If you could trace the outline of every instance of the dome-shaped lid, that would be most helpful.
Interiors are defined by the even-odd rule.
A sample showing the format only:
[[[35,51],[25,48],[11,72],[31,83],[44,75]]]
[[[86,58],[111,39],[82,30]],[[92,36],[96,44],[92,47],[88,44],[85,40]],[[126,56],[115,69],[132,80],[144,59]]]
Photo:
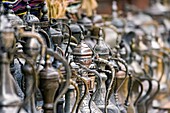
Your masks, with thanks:
[[[103,25],[103,19],[101,15],[99,15],[95,14],[92,19],[93,23],[97,24],[101,23],[99,24]]]
[[[62,34],[63,33],[59,30],[53,29],[55,28],[50,27],[50,34],[53,36],[57,36]]]
[[[72,34],[80,33],[81,31],[81,29],[79,25],[77,24],[70,24],[70,26],[69,26],[71,30]]]
[[[81,57],[85,56],[87,58],[92,56],[92,50],[89,48],[87,44],[84,44],[86,43],[82,40],[81,40],[77,47],[76,46],[73,50],[73,54],[72,52],[73,56],[81,56],[79,57],[83,56]],[[84,38],[82,34],[81,32],[81,39],[85,39]]]
[[[84,14],[82,14],[82,18],[78,20],[79,25],[80,24],[84,24],[83,25],[88,28],[92,27],[92,25],[93,25],[91,20]]]
[[[114,18],[113,17],[112,24],[118,28],[124,28],[125,25],[124,21],[120,18]]]
[[[24,25],[23,21],[19,16],[15,15],[13,10],[12,9],[13,6],[11,5],[7,6],[9,7],[8,16],[8,18],[10,22],[12,25],[13,26],[24,26],[23,23]]]
[[[95,53],[96,53],[100,56],[104,56],[109,55],[109,49],[105,42],[104,41],[102,35],[103,35],[102,30],[102,28],[100,28],[99,33],[99,37],[97,42],[95,46],[94,45],[94,49]]]
[[[31,7],[27,4],[26,9],[27,7],[27,15],[26,13],[23,17],[24,22],[29,23],[34,23],[39,22],[39,19],[34,15],[30,13],[30,11]]]
[[[64,37],[61,31],[62,30],[57,30],[53,28],[50,27],[51,41],[52,39],[53,44],[57,44],[60,45]]]

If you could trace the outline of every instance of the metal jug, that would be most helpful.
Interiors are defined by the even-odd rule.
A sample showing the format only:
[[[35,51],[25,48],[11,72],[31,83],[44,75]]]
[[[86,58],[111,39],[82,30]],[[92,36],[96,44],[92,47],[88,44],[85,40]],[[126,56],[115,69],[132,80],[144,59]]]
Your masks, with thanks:
[[[40,76],[40,85],[39,85],[43,98],[44,106],[43,104],[44,113],[53,113],[53,109],[54,105],[53,104],[56,92],[59,86],[59,84],[60,76],[61,76],[53,66],[52,68],[52,64],[50,60],[50,56],[47,55],[46,57],[46,61],[44,69],[40,71],[39,78]]]
[[[74,49],[72,55],[73,53],[73,59],[75,63],[79,63],[87,67],[88,68],[92,61],[92,52],[90,48],[83,42],[84,37],[83,36],[81,32],[81,40],[77,47],[75,48]],[[88,104],[90,100],[90,94],[88,93],[85,97],[80,108],[80,112],[90,113],[90,112],[94,113],[96,112],[101,113],[101,112],[97,106],[96,106],[94,102],[92,102],[90,109],[88,105]],[[88,78],[88,73],[83,69],[79,69],[80,74],[84,79],[85,77],[86,82],[87,81],[91,80]],[[81,82],[79,85],[79,86],[81,94],[80,94],[81,96],[83,92],[84,94],[84,85],[83,87]]]
[[[99,108],[104,112],[113,113],[111,112],[115,113],[119,113],[119,111],[117,107],[112,103],[108,102],[107,104],[106,101],[110,101],[106,99],[108,99],[108,94],[110,93],[109,88],[110,85],[111,87],[113,83],[112,83],[114,79],[115,73],[113,72],[116,72],[111,70],[115,70],[114,69],[112,65],[111,66],[109,61],[107,61],[109,57],[109,49],[105,42],[104,41],[102,36],[103,36],[102,32],[102,28],[100,28],[99,31],[99,37],[97,42],[95,46],[94,47],[94,52],[99,55],[99,57],[102,59],[96,59],[95,64],[96,62],[98,68],[96,69],[99,70],[101,70],[101,72],[99,71],[100,73],[100,77],[102,78],[102,82],[101,87],[94,100],[94,101]],[[104,73],[106,66],[107,64],[110,67],[112,75],[111,73],[111,75],[112,77],[109,77],[110,75],[108,75]],[[108,78],[110,80],[107,80],[111,82],[109,84],[106,89],[106,85],[105,83]]]
[[[14,30],[11,25],[9,21],[8,20],[6,15],[4,15],[4,8],[2,2],[0,5],[0,20],[1,28],[0,30],[1,34],[0,41],[1,45],[0,54],[1,57],[0,62],[0,75],[1,79],[0,80],[1,83],[0,88],[1,86],[0,95],[0,103],[1,107],[0,108],[0,112],[5,113],[10,113],[8,112],[15,113],[16,113],[20,107],[21,103],[21,99],[19,98],[14,90],[16,88],[15,85],[16,83],[13,77],[10,72],[10,62],[12,58],[13,60],[14,53],[13,55],[14,49],[14,45],[16,40],[15,39],[14,34]],[[25,113],[26,112],[22,109],[21,108],[21,113]]]

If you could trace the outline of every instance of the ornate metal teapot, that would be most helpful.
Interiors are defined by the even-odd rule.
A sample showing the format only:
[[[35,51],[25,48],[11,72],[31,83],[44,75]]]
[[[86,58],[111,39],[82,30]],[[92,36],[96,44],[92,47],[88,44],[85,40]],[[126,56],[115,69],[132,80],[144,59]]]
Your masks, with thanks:
[[[81,40],[77,47],[75,48],[74,49],[72,55],[73,53],[73,59],[75,63],[79,63],[84,66],[88,68],[92,62],[92,52],[90,48],[83,42],[84,37],[83,36],[81,32]],[[90,112],[94,113],[96,112],[101,113],[101,112],[97,106],[96,106],[94,102],[91,103],[91,107],[90,105],[89,107],[90,97],[89,91],[85,96],[85,97],[80,108],[80,112],[90,113]],[[80,68],[79,71],[79,72],[84,79],[89,83],[90,79],[88,76],[88,74],[85,70]],[[80,94],[81,96],[84,91],[84,88],[82,84],[83,83],[79,83],[79,86],[81,94]]]
[[[8,20],[7,15],[4,15],[4,8],[2,2],[0,5],[0,26],[1,24],[0,30],[1,34],[0,41],[1,39],[0,44],[1,45],[0,54],[1,58],[0,63],[0,71],[1,83],[0,88],[1,86],[0,95],[0,103],[1,107],[0,108],[0,112],[5,113],[10,113],[8,112],[15,113],[16,113],[22,103],[20,98],[19,98],[14,90],[15,88],[16,90],[16,82],[13,77],[10,71],[10,62],[12,61],[14,54],[12,54],[16,51],[14,50],[15,46],[14,46],[16,41],[15,39],[14,30],[11,25],[9,21]],[[22,109],[21,108],[21,113],[25,113],[26,112]]]

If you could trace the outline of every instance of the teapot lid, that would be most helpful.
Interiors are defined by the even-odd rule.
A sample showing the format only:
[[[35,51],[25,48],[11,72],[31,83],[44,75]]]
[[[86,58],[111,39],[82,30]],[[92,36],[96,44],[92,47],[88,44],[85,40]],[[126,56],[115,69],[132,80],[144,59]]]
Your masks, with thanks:
[[[74,48],[73,51],[72,55],[75,56],[84,57],[84,55],[87,59],[88,58],[92,56],[92,50],[87,46],[89,45],[85,44],[84,40],[83,42],[84,37],[81,31],[81,40],[79,44],[78,43],[77,47]]]
[[[103,33],[102,28],[100,28],[98,36],[99,36],[98,40],[95,46],[94,47],[94,51],[100,56],[104,56],[109,55],[109,49],[105,42],[104,41],[102,35],[103,37]]]
[[[87,28],[91,28],[93,24],[91,20],[84,14],[82,14],[82,18],[78,20],[78,22],[76,23],[82,24]]]
[[[22,19],[17,15],[15,15],[13,9],[12,11],[13,6],[11,5],[7,6],[9,7],[8,14],[8,18],[10,22],[12,25],[13,26],[21,26],[19,27],[23,26],[24,27],[23,23],[24,25],[24,23]]]
[[[28,5],[28,2],[26,7],[27,11],[27,12],[23,17],[24,22],[29,23],[34,23],[39,22],[39,19],[34,15],[30,13],[30,9],[32,8]]]

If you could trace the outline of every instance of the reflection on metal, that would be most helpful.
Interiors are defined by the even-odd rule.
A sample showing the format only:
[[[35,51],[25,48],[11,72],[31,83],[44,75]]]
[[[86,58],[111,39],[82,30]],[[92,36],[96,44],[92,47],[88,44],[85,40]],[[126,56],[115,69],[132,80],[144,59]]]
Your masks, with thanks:
[[[14,30],[8,20],[7,15],[4,15],[4,8],[2,2],[0,5],[0,26],[1,24],[0,31],[1,34],[0,39],[0,59],[0,89],[1,87],[0,94],[0,112],[5,113],[10,113],[8,112],[15,113],[16,113],[19,108],[21,104],[22,103],[20,98],[17,95],[14,89],[16,88],[16,82],[13,77],[10,71],[10,63],[12,60],[14,56],[12,53],[14,52],[15,37],[14,36]],[[22,108],[21,113],[26,113]]]
[[[85,9],[90,6],[96,7],[95,1],[88,6],[89,1],[84,0],[66,3],[65,0],[60,3],[49,0],[40,5],[42,16],[38,18],[32,14],[33,10],[32,1],[22,1],[27,7],[27,13],[23,16],[23,20],[15,14],[15,12],[11,9],[15,9],[15,2],[4,1],[4,9],[2,2],[0,6],[0,113],[76,113],[149,113],[154,111],[152,105],[157,101],[160,105],[169,98],[169,67],[169,35],[168,20],[165,15],[160,18],[158,17],[168,11],[158,0],[152,9],[156,13],[148,15],[144,12],[128,10],[127,16],[118,14],[118,9],[117,2],[113,1],[112,7],[113,13],[110,17],[111,20],[104,18],[96,13],[95,9],[90,9],[89,14],[81,14],[82,8]],[[68,18],[64,18],[56,19],[60,16],[65,16],[65,10]],[[18,95],[24,94],[22,102]],[[157,109],[162,109],[163,106],[153,106]],[[152,15],[160,15],[153,19]],[[91,17],[87,16],[92,13]],[[48,18],[50,17],[57,17],[55,18]],[[17,76],[14,74],[20,74]]]
[[[40,71],[40,75],[39,73],[40,79],[40,88],[43,98],[44,103],[43,107],[44,109],[44,113],[53,113],[53,109],[54,105],[53,104],[56,92],[59,86],[59,79],[61,75],[60,76],[58,71],[57,73],[57,71],[53,66],[52,68],[52,64],[50,60],[50,56],[46,56],[46,61],[44,69]]]
[[[157,0],[157,2],[151,6],[151,7],[146,10],[146,12],[152,15],[163,15],[165,13],[170,11],[170,9],[166,6],[165,6],[162,4],[161,4],[159,0]],[[155,12],[155,10],[156,10],[156,11]]]
[[[77,47],[75,48],[74,49],[72,55],[73,53],[73,58],[75,63],[80,63],[82,65],[86,66],[88,68],[90,65],[92,61],[92,52],[91,50],[83,41],[84,38],[82,34],[81,35],[81,40]],[[85,113],[90,113],[90,112],[94,113],[99,112],[97,113],[102,113],[99,109],[95,104],[93,101],[91,104],[91,106],[89,106],[90,99],[90,95],[88,92],[85,96],[84,100],[83,100],[81,105],[80,108],[80,112]],[[79,73],[86,82],[88,83],[90,82],[90,78],[88,78],[88,72],[87,74],[86,70],[80,68],[78,72],[79,72]],[[80,95],[82,96],[84,92],[85,89],[83,88],[85,88],[83,84],[80,81],[79,85],[79,89],[81,93]],[[89,90],[87,89],[86,89],[87,91]]]

